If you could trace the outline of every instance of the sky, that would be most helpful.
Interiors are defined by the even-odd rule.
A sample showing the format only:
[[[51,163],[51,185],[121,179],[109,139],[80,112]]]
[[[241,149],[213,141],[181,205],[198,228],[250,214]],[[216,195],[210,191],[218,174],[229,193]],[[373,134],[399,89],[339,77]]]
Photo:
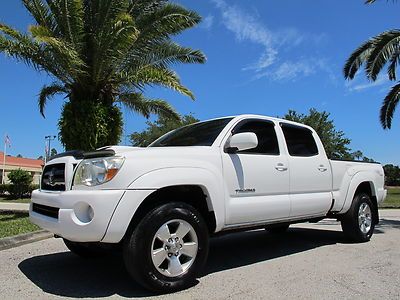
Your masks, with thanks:
[[[400,107],[395,114],[391,130],[383,130],[379,122],[379,108],[392,83],[383,75],[375,82],[366,81],[364,72],[359,72],[353,81],[345,81],[342,71],[345,59],[365,40],[385,30],[398,28],[400,3],[381,1],[373,5],[365,5],[363,0],[327,0],[323,1],[307,0],[290,1],[258,0],[177,0],[176,2],[199,13],[204,18],[200,25],[174,38],[180,44],[201,50],[207,55],[207,63],[203,65],[182,65],[175,68],[185,85],[193,91],[196,97],[195,102],[175,92],[159,88],[146,89],[147,96],[162,98],[168,101],[182,114],[192,113],[201,120],[223,116],[250,113],[272,116],[283,116],[290,108],[305,114],[311,107],[329,112],[338,130],[342,130],[352,141],[350,147],[354,150],[360,150],[367,156],[383,163],[400,164]],[[6,151],[10,154],[36,158],[44,153],[45,135],[58,135],[57,122],[65,99],[61,96],[55,98],[47,105],[44,118],[38,113],[37,96],[42,86],[54,79],[43,73],[39,73],[22,63],[0,54],[0,134],[9,136],[13,145]],[[0,21],[23,31],[33,22],[19,0],[0,1]],[[121,145],[129,144],[128,134],[145,128],[146,119],[124,109],[125,127]],[[55,140],[51,145],[60,152],[64,149],[59,141]]]

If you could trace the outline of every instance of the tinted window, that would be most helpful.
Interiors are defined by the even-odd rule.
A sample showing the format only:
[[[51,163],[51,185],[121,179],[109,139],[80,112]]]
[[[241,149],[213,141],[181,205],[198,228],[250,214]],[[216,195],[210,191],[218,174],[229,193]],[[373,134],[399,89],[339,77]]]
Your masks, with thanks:
[[[279,149],[278,142],[276,134],[273,123],[266,121],[246,121],[242,124],[239,124],[237,128],[234,129],[234,134],[239,133],[247,132],[251,132],[255,133],[258,139],[258,145],[256,148],[242,151],[239,153],[255,153],[275,155],[279,155]]]
[[[288,149],[290,156],[313,156],[318,154],[318,149],[311,131],[309,129],[297,126],[285,124],[282,124],[282,127]]]
[[[211,146],[217,137],[225,127],[233,118],[224,118],[220,119],[198,123],[179,128],[158,139],[148,147],[157,147],[180,146]]]

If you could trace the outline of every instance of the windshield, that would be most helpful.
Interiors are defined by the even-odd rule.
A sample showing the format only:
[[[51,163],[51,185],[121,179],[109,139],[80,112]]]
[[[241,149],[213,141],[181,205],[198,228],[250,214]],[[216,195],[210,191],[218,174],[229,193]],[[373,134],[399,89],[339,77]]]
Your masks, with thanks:
[[[225,118],[221,119],[214,120],[197,123],[183,127],[177,129],[168,133],[155,141],[148,147],[160,147],[183,146],[211,146],[219,134],[232,119],[233,118]]]

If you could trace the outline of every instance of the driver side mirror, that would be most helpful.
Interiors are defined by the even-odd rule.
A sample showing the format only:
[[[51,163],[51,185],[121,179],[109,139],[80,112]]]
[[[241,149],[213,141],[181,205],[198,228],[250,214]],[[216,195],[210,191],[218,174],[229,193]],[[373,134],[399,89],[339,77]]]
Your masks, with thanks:
[[[247,150],[255,148],[258,146],[258,139],[255,133],[249,132],[246,132],[242,133],[234,134],[228,141],[225,149],[227,153],[231,153],[231,154],[235,153],[239,151]]]

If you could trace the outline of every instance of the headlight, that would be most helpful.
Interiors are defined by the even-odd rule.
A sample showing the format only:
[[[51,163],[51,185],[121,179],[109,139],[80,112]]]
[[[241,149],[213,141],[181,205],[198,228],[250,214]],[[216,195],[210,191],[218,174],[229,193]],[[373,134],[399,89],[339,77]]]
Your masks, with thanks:
[[[124,157],[108,157],[106,158],[101,158],[85,159],[79,164],[74,176],[73,185],[77,185],[94,186],[110,181],[118,172],[122,165],[124,161]]]

